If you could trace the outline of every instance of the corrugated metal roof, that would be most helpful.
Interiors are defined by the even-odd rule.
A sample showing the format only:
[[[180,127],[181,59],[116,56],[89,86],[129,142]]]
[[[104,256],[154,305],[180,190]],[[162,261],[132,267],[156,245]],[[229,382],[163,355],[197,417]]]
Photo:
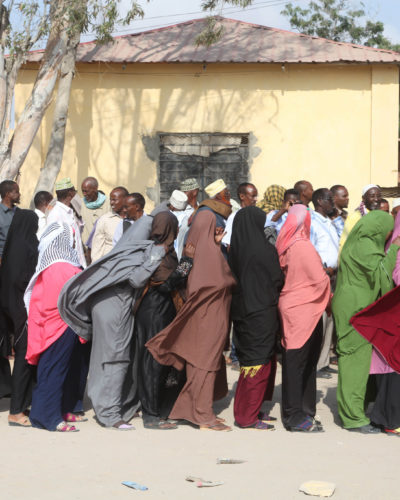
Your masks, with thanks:
[[[196,46],[195,39],[204,28],[205,19],[198,19],[159,29],[117,37],[113,43],[98,46],[93,42],[79,44],[77,62],[152,63],[166,62],[171,63],[230,63],[365,63],[400,63],[400,54],[396,52],[329,40],[220,17],[219,21],[223,26],[224,30],[222,38],[210,47]],[[30,53],[29,61],[39,61],[43,52],[39,51]]]

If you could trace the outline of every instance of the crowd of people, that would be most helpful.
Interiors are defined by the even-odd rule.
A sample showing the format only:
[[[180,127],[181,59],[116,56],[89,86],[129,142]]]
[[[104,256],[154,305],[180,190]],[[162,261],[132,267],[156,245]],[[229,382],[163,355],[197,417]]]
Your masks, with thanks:
[[[378,185],[365,185],[357,210],[348,214],[349,194],[344,185],[316,189],[304,179],[287,189],[278,185],[269,186],[260,202],[256,186],[248,182],[238,185],[236,202],[222,178],[204,187],[204,200],[199,202],[200,187],[196,178],[184,179],[164,202],[146,214],[144,196],[118,185],[106,197],[93,176],[82,181],[81,197],[68,177],[55,183],[56,198],[43,190],[34,196],[35,210],[19,209],[20,191],[15,181],[0,182],[0,397],[10,397],[9,425],[75,433],[85,418],[83,400],[86,389],[99,425],[121,431],[134,429],[131,420],[141,412],[145,429],[172,430],[184,421],[205,430],[232,431],[232,427],[214,413],[213,402],[228,395],[226,362],[239,370],[233,409],[236,427],[271,431],[275,418],[262,410],[263,402],[272,399],[278,362],[282,367],[281,419],[286,430],[294,432],[323,432],[323,423],[316,418],[317,380],[338,373],[337,402],[343,429],[364,434],[384,433],[400,436],[400,335],[397,327],[400,281],[400,198],[393,201],[392,212]],[[337,370],[330,366],[337,358]]]

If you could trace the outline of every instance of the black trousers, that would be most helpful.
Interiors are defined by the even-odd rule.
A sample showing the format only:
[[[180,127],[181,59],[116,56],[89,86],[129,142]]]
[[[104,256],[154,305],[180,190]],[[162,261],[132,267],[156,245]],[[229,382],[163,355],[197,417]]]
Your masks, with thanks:
[[[0,398],[9,397],[11,393],[11,369],[10,364],[8,359],[0,355]]]
[[[375,379],[377,388],[377,393],[374,406],[370,418],[373,423],[384,427],[388,429],[396,429],[400,427],[400,374],[396,373],[375,375]]]
[[[15,329],[14,344],[14,349],[15,355],[14,360],[14,364],[12,373],[10,410],[10,414],[14,415],[26,411],[31,404],[34,379],[36,372],[36,368],[28,363],[25,358],[27,349],[27,328],[26,323],[22,325],[18,325],[19,331]]]
[[[318,361],[321,348],[323,332],[323,322],[321,318],[309,339],[300,349],[283,349],[282,358],[282,419],[283,423],[286,428],[296,426],[302,423],[307,416],[315,417],[316,410],[316,368]]]
[[[11,393],[11,369],[8,357],[11,353],[9,330],[5,315],[0,304],[0,398],[9,397]]]

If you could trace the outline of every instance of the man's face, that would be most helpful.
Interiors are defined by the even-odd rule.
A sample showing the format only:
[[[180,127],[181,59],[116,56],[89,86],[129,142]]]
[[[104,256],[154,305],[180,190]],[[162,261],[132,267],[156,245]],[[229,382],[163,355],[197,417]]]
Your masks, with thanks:
[[[386,211],[384,212],[390,213],[390,209],[389,204],[387,201],[381,201],[380,206],[380,210],[382,211]]]
[[[307,183],[306,188],[303,192],[302,195],[303,195],[303,199],[308,203],[310,203],[313,193],[313,187],[311,183]]]
[[[83,182],[81,187],[82,193],[84,197],[88,202],[92,202],[97,200],[98,196],[98,188],[90,181],[86,181],[84,182]]]
[[[196,189],[188,191],[184,191],[188,199],[188,200],[189,205],[191,201],[196,200],[198,195],[199,190],[197,187]]]
[[[392,212],[391,212],[395,220],[396,218],[396,217],[400,210],[400,205],[392,209]]]
[[[137,205],[135,198],[130,197],[126,197],[125,196],[124,201],[123,209],[125,213],[125,217],[131,220],[137,220],[138,217],[139,219],[140,213],[140,207],[138,203]]]
[[[291,194],[287,196],[284,201],[284,205],[286,205],[286,203],[289,203],[291,207],[292,206],[297,202],[299,201],[299,197],[293,194]]]
[[[246,186],[245,192],[244,194],[240,194],[240,203],[242,207],[255,206],[257,202],[258,197],[258,193],[256,188],[254,187],[256,186],[248,185],[250,186]]]
[[[113,190],[110,194],[110,205],[112,209],[115,213],[120,214],[124,207],[124,203],[125,195],[123,191],[119,190]]]
[[[324,189],[323,194],[323,195],[319,200],[320,207],[322,208],[323,213],[327,216],[329,216],[333,214],[334,210],[334,205],[333,198],[331,193],[328,189]]]
[[[367,191],[363,197],[363,200],[368,210],[378,210],[380,207],[381,198],[382,198],[380,189],[378,188],[372,188]]]
[[[218,199],[222,202],[228,205],[230,205],[230,193],[227,187],[224,190],[219,193],[218,194],[216,197]]]
[[[334,203],[337,208],[341,210],[348,208],[349,200],[349,194],[346,188],[343,187],[338,189],[334,197]]]
[[[19,186],[16,184],[14,188],[10,191],[9,196],[9,198],[13,205],[14,204],[19,204],[20,202],[20,193]]]

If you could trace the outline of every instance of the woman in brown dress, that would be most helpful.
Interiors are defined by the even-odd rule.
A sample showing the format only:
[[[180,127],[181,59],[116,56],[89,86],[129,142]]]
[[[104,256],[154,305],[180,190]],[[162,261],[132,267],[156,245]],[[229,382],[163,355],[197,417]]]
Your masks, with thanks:
[[[159,364],[174,366],[178,370],[185,368],[187,381],[180,394],[169,416],[172,419],[183,419],[200,426],[201,428],[228,432],[231,428],[218,419],[213,411],[214,390],[218,372],[226,369],[221,358],[227,338],[229,326],[229,314],[231,299],[231,290],[236,282],[220,249],[221,234],[216,234],[216,223],[214,214],[208,211],[199,213],[194,220],[186,243],[195,246],[193,267],[189,276],[186,293],[187,300],[172,323],[145,345]]]

